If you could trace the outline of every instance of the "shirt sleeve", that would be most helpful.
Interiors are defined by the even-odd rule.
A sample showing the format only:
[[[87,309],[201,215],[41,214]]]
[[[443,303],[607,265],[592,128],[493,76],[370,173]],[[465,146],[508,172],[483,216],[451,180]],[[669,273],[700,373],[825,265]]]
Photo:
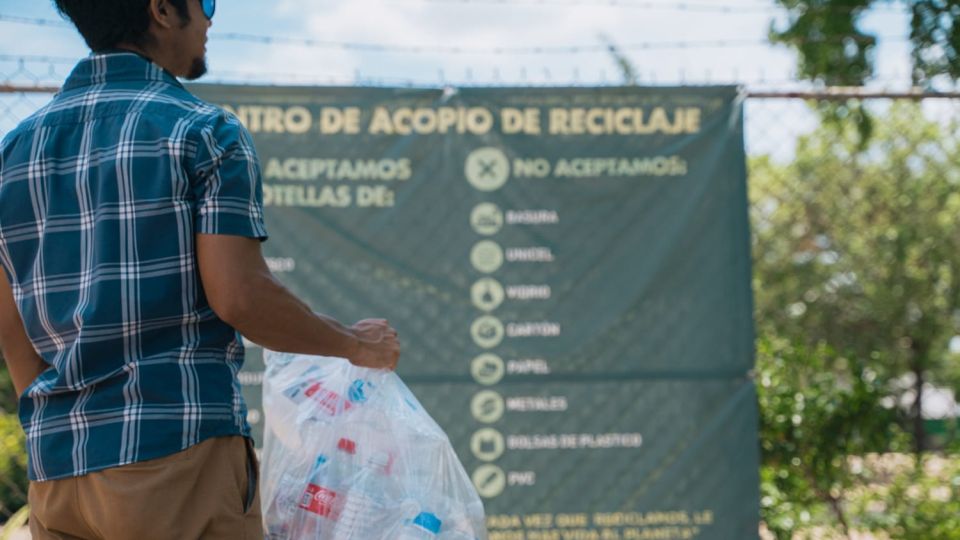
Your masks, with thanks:
[[[215,119],[201,128],[196,139],[197,153],[194,163],[193,187],[195,202],[194,220],[196,233],[242,236],[266,240],[267,234],[263,218],[263,192],[261,168],[251,136],[235,116],[222,111]]]

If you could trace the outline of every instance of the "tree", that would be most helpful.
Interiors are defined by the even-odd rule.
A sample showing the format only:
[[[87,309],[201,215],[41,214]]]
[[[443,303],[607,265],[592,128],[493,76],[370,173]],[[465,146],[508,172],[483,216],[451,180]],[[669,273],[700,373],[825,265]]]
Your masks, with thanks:
[[[0,520],[6,520],[16,511],[27,503],[27,490],[28,486],[27,475],[27,457],[25,445],[25,436],[16,414],[9,414],[0,410]]]
[[[906,461],[902,466],[889,466],[882,476],[883,484],[864,491],[865,496],[852,505],[851,511],[858,514],[862,526],[875,531],[881,531],[893,540],[960,540],[960,460],[927,455],[922,457],[898,456]]]
[[[14,388],[13,383],[5,362],[0,355],[0,412],[16,412],[18,405],[18,397]]]
[[[783,166],[767,158],[755,158],[750,165],[758,323],[776,335],[813,346],[824,342],[844,354],[867,360],[887,387],[890,403],[905,398],[912,400],[912,430],[916,451],[923,452],[926,438],[921,406],[925,382],[946,385],[957,383],[949,362],[949,342],[960,330],[960,141],[944,134],[959,132],[957,123],[947,126],[925,119],[920,105],[896,103],[881,113],[874,136],[865,143],[852,125],[823,124],[817,131],[798,140],[795,161]]]
[[[897,437],[896,420],[897,410],[882,406],[885,389],[873,370],[861,359],[841,356],[823,344],[813,347],[794,343],[768,334],[760,339],[758,346],[757,378],[761,417],[760,439],[763,465],[761,469],[762,515],[767,527],[777,538],[787,540],[794,537],[795,533],[819,523],[836,524],[846,536],[851,529],[847,493],[863,486],[866,479],[852,470],[851,456],[886,450]]]
[[[860,29],[861,18],[869,8],[884,3],[895,3],[888,0],[775,0],[786,10],[787,22],[785,29],[771,28],[770,37],[773,42],[786,44],[796,49],[800,56],[799,71],[802,77],[829,85],[862,86],[874,73],[873,55],[877,42],[877,37]],[[929,87],[937,77],[942,76],[955,80],[960,77],[960,0],[905,0],[910,11],[913,70],[913,83]]]

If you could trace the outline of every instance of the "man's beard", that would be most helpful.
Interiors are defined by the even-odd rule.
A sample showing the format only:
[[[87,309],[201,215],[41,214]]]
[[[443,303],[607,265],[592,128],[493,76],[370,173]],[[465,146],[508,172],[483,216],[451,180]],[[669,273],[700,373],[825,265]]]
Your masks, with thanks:
[[[205,56],[203,57],[195,58],[185,79],[192,81],[198,79],[207,73],[208,69]]]

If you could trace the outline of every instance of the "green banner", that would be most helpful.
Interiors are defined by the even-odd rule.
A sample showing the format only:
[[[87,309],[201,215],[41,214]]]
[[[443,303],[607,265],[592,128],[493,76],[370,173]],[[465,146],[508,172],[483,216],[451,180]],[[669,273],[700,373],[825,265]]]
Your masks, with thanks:
[[[735,88],[472,88],[468,89],[290,88],[201,85],[191,90],[236,114],[253,134],[261,160],[269,241],[263,246],[273,272],[316,310],[348,323],[367,317],[385,317],[398,329],[403,347],[399,373],[447,433],[485,502],[492,539],[737,539],[758,537],[758,455],[756,395],[749,374],[754,362],[750,261],[741,96]],[[259,389],[263,366],[260,350],[252,346],[242,377],[255,429],[262,430]]]

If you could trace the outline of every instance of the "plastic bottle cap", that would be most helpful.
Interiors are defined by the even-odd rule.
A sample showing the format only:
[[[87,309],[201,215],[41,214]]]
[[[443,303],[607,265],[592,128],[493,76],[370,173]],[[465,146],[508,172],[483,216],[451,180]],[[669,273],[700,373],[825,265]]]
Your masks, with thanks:
[[[432,513],[426,512],[422,512],[414,518],[413,523],[430,532],[435,534],[439,533],[442,523],[438,517]]]
[[[338,443],[338,449],[343,451],[349,454],[356,454],[356,445],[355,441],[345,438],[341,438]]]
[[[367,387],[372,389],[372,385],[362,379],[358,379],[353,382],[348,392],[348,397],[352,402],[363,403],[367,401]]]

